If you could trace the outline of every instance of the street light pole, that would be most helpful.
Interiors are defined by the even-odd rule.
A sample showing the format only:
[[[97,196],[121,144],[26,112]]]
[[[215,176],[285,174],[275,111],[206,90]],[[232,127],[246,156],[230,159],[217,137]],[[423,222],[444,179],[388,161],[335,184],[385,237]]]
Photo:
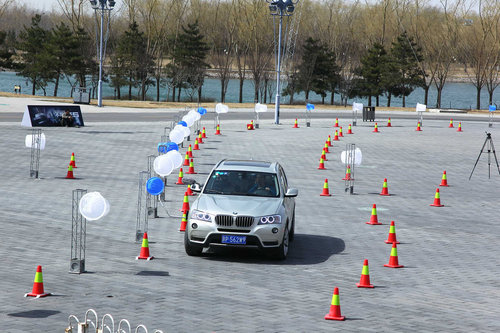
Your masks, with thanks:
[[[280,94],[281,86],[280,82],[281,70],[282,28],[283,20],[283,16],[287,17],[292,15],[294,11],[295,6],[300,0],[266,0],[269,4],[269,8],[272,16],[279,16],[278,41],[277,53],[276,62],[276,78],[277,84],[276,88],[277,90],[275,102],[275,124],[279,124],[280,100]]]
[[[280,9],[279,28],[278,48],[277,53],[278,51],[277,58],[277,66],[276,64],[277,70],[277,79],[276,77],[277,83],[276,87],[277,91],[275,101],[275,124],[279,124],[280,101],[280,93],[281,87],[280,83],[281,67],[281,53],[282,31],[282,25],[283,17],[282,12]]]
[[[100,31],[99,62],[99,71],[98,92],[98,107],[102,107],[102,77],[103,55],[103,31],[104,15],[104,11],[105,1],[101,1],[101,8],[100,27]]]
[[[102,80],[104,55],[105,49],[104,51],[105,46],[103,44],[103,30],[105,11],[109,12],[108,13],[108,23],[109,23],[111,10],[114,8],[116,2],[113,0],[90,0],[91,5],[97,14],[99,10],[101,15],[100,18],[100,24],[99,47],[99,71],[98,92],[97,90],[98,98],[98,107],[102,107]],[[108,33],[109,31],[109,25],[108,26]]]

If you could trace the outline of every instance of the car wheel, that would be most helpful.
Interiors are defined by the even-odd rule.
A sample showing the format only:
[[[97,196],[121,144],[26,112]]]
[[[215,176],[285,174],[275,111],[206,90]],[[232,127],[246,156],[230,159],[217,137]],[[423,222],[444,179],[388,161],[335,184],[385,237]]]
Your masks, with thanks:
[[[202,251],[203,251],[203,247],[199,245],[191,243],[188,238],[188,233],[189,232],[185,231],[184,239],[184,243],[185,251],[189,256],[197,256],[201,255]]]
[[[288,253],[289,243],[290,238],[289,237],[289,231],[288,226],[287,226],[284,231],[283,238],[281,244],[275,251],[274,255],[275,259],[282,260],[286,259]]]
[[[295,210],[294,210],[292,219],[291,226],[289,234],[289,240],[292,241],[294,240],[295,228]]]

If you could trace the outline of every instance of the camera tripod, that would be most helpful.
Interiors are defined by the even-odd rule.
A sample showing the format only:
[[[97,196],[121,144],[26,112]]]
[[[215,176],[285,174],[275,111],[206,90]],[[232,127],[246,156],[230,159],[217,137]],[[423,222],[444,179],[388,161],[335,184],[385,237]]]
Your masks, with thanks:
[[[471,173],[469,179],[470,180],[477,164],[481,156],[481,155],[484,151],[485,146],[488,144],[487,152],[488,154],[488,175],[490,179],[491,155],[492,152],[500,175],[500,168],[499,164],[492,139],[491,134],[486,132],[487,136],[479,154]]]

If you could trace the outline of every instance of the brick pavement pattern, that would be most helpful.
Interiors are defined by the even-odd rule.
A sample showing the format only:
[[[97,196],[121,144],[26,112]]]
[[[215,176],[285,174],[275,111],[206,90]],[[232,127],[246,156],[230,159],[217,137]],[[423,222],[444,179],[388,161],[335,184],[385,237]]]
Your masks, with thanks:
[[[485,138],[484,130],[491,131],[494,142],[500,147],[500,126],[488,129],[485,121],[463,121],[464,133],[447,128],[449,119],[425,121],[422,132],[415,132],[415,120],[392,119],[392,129],[381,126],[379,135],[372,133],[373,123],[358,123],[353,134],[334,142],[324,170],[317,170],[318,158],[327,136],[334,134],[333,119],[314,120],[309,128],[299,119],[299,129],[292,129],[294,119],[287,119],[280,127],[263,121],[258,130],[246,131],[246,121],[221,121],[222,136],[213,136],[212,113],[204,117],[208,136],[195,158],[197,174],[186,176],[203,183],[214,164],[222,158],[277,160],[284,166],[290,185],[299,189],[296,210],[296,237],[286,261],[281,262],[268,259],[253,251],[221,251],[207,253],[200,257],[187,257],[183,247],[183,234],[178,232],[180,219],[168,218],[159,206],[160,218],[150,219],[148,235],[153,261],[135,261],[141,245],[134,242],[135,233],[138,172],[147,169],[147,156],[155,153],[156,146],[171,116],[165,115],[165,122],[119,123],[89,123],[83,128],[43,128],[48,141],[40,159],[40,180],[29,179],[30,150],[24,147],[24,137],[31,131],[11,123],[0,123],[0,226],[2,262],[0,273],[0,332],[63,332],[71,313],[81,319],[87,309],[94,308],[100,316],[109,313],[116,319],[126,318],[135,326],[143,322],[151,332],[155,328],[168,332],[326,332],[337,330],[352,332],[500,332],[498,302],[500,283],[499,210],[500,178],[493,164],[491,180],[487,176],[487,159],[484,153],[470,182],[468,177]],[[100,220],[87,222],[86,274],[69,274],[71,223],[71,192],[78,188],[99,191],[112,204],[109,215]],[[355,195],[344,194],[344,167],[339,160],[346,143],[355,143],[363,152],[362,166],[355,166]],[[388,262],[391,246],[385,243],[391,219],[397,226],[399,263],[406,266],[399,270],[382,267]],[[175,170],[168,179],[166,190],[167,205],[173,213],[181,206],[185,187],[174,185],[177,175]],[[36,265],[42,265],[45,291],[55,295],[44,299],[27,299],[22,296],[31,290]],[[346,322],[324,321],[323,316],[328,312],[334,286],[341,290],[341,306]],[[376,287],[370,290],[356,288],[363,259],[369,259],[371,281]],[[445,169],[450,187],[441,189],[441,201],[446,207],[430,207]],[[78,162],[74,180],[64,180],[72,151]],[[379,227],[364,224],[373,204],[377,204]],[[391,197],[379,196],[381,181],[384,177],[390,180]],[[330,197],[319,197],[324,178],[329,178]],[[340,119],[340,125],[346,127],[351,120]]]

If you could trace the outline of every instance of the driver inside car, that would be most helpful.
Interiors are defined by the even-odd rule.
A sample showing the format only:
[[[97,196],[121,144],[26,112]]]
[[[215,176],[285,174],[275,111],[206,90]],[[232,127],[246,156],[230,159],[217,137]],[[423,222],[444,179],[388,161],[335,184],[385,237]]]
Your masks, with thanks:
[[[249,189],[248,193],[251,194],[266,196],[275,196],[274,186],[270,186],[267,181],[266,176],[261,174],[257,174],[255,180],[255,184]]]

